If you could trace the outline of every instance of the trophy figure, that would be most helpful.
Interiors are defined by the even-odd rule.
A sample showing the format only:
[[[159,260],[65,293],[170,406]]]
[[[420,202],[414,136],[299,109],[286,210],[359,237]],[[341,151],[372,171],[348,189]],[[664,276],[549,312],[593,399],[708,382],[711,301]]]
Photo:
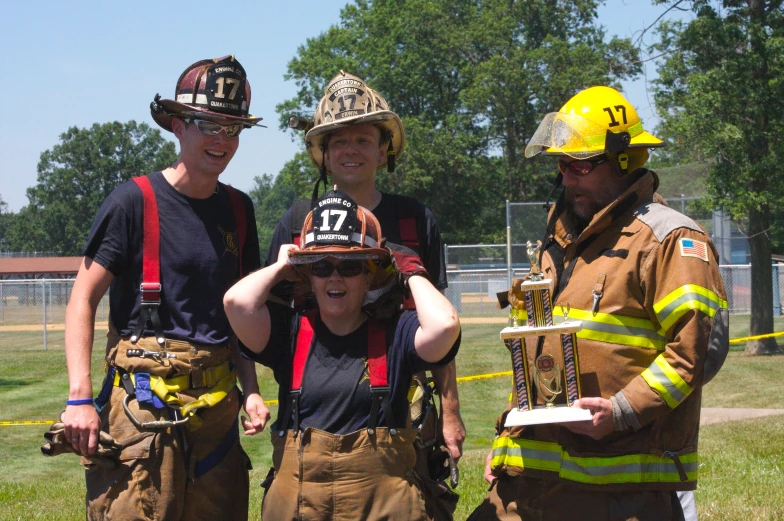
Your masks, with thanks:
[[[576,350],[576,333],[581,329],[581,322],[568,319],[569,305],[562,306],[564,321],[555,325],[553,318],[549,279],[544,279],[538,261],[539,245],[528,241],[527,249],[531,270],[526,280],[515,279],[505,302],[511,304],[510,325],[500,332],[501,339],[507,342],[511,349],[517,403],[507,415],[505,426],[513,426],[590,420],[592,416],[589,410],[571,407],[580,397],[579,367]],[[534,360],[533,382],[537,391],[545,402],[545,406],[534,406],[531,399],[532,391],[525,343],[530,342],[535,348],[541,336],[558,335],[561,341],[563,357],[563,369],[551,354],[542,354]],[[554,402],[565,391],[566,404],[558,405]],[[525,312],[527,325],[518,325]]]

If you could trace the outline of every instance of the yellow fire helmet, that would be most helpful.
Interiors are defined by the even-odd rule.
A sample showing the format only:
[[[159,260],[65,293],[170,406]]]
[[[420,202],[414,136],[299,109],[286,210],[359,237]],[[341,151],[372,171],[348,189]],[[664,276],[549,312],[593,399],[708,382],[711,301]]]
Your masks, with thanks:
[[[390,163],[390,168],[394,163],[395,156],[399,156],[404,147],[405,139],[402,121],[398,115],[390,110],[387,102],[383,96],[371,88],[359,77],[341,71],[326,85],[325,94],[318,106],[313,120],[314,125],[306,134],[305,138],[307,151],[311,160],[319,170],[323,168],[323,139],[329,133],[351,125],[374,124],[384,128],[391,134],[391,140],[387,156],[379,167]]]
[[[604,86],[596,86],[583,90],[574,96],[557,112],[547,114],[525,148],[525,156],[529,158],[541,153],[545,155],[565,155],[578,159],[585,159],[608,153],[619,153],[628,149],[661,147],[665,145],[663,141],[644,130],[642,123],[635,109],[622,94],[612,88]]]

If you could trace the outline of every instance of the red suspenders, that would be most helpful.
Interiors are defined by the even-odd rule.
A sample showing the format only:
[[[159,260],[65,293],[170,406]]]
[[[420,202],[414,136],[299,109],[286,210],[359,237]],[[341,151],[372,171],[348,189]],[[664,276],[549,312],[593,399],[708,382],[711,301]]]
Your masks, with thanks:
[[[137,321],[136,327],[130,339],[131,343],[135,344],[141,336],[148,319],[152,321],[153,328],[157,342],[160,346],[164,345],[165,340],[158,310],[161,301],[160,264],[160,227],[157,202],[155,194],[148,177],[143,176],[132,179],[141,189],[144,198],[143,225],[143,244],[142,251],[143,257],[142,282],[140,286],[141,300],[141,311]]]
[[[388,386],[386,333],[382,322],[371,319],[368,326],[368,364],[370,383],[370,388],[373,398],[367,430],[369,434],[373,434],[377,424],[379,407],[383,410],[390,430],[390,434],[395,435],[397,431],[394,427]],[[291,387],[284,411],[279,431],[279,436],[283,437],[287,429],[291,412],[295,413],[293,426],[294,436],[297,436],[299,429],[299,400],[301,393],[304,372],[310,351],[314,341],[314,328],[318,310],[310,310],[301,315],[295,343],[295,349],[292,366],[291,381]]]
[[[143,208],[143,238],[142,253],[143,259],[141,291],[141,312],[130,340],[134,345],[142,335],[147,321],[151,320],[156,339],[159,345],[163,346],[165,340],[162,326],[158,312],[161,300],[160,259],[160,224],[156,197],[148,176],[141,176],[132,179],[138,186],[142,192],[144,201]],[[247,232],[247,226],[245,208],[239,191],[228,185],[224,185],[227,190],[233,210],[237,229],[239,274],[242,278],[242,252]]]

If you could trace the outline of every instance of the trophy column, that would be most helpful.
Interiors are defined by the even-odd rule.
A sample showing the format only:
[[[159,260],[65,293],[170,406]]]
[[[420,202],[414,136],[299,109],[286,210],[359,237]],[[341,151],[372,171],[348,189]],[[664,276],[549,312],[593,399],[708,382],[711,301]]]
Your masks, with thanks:
[[[506,426],[511,426],[591,420],[590,411],[571,407],[580,397],[579,368],[576,350],[576,333],[581,327],[581,322],[565,319],[563,323],[555,324],[553,320],[550,292],[550,279],[526,281],[511,289],[517,295],[522,294],[527,316],[527,325],[518,327],[516,315],[511,326],[502,330],[500,335],[503,340],[510,340],[514,379],[517,397],[517,407],[507,415]],[[532,339],[535,346],[540,336],[559,335],[562,347],[564,368],[562,369],[551,355],[541,355],[535,360],[534,375],[534,383],[547,403],[543,406],[534,406],[531,400],[531,386],[526,347],[527,339]],[[563,392],[562,379],[565,375],[567,405],[555,405],[555,399]]]

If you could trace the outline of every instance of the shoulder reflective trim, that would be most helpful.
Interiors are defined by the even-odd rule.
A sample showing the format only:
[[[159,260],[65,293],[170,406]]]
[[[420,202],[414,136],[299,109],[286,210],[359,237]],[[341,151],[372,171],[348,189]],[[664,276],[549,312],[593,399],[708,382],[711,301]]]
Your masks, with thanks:
[[[718,309],[727,309],[728,305],[726,300],[721,299],[716,293],[699,285],[688,284],[678,288],[670,293],[653,306],[661,327],[659,333],[664,334],[685,314],[691,310],[698,310],[712,318]]]
[[[663,350],[667,342],[666,338],[658,331],[652,321],[645,319],[608,314],[576,309],[572,308],[568,314],[568,318],[582,321],[582,329],[577,333],[577,337],[603,342],[644,348],[649,349]],[[553,306],[553,315],[563,317],[563,313],[559,306]]]
[[[663,355],[659,355],[654,361],[641,375],[651,388],[660,395],[669,407],[673,409],[679,405],[684,399],[690,395],[693,390],[680,376],[670,364],[664,359]]]
[[[702,229],[691,219],[685,215],[671,208],[658,203],[651,202],[641,206],[634,210],[635,217],[649,227],[659,242],[661,242],[673,231],[680,228],[685,228],[702,233],[704,233]]]
[[[499,437],[494,441],[492,463],[493,467],[501,465],[545,471],[556,472],[560,478],[582,483],[599,485],[633,483],[682,483],[681,477],[675,461],[667,457],[650,454],[633,454],[618,456],[603,456],[583,457],[571,456],[556,443],[517,438]],[[697,481],[699,468],[697,452],[679,454],[678,458],[686,474],[687,482]]]

